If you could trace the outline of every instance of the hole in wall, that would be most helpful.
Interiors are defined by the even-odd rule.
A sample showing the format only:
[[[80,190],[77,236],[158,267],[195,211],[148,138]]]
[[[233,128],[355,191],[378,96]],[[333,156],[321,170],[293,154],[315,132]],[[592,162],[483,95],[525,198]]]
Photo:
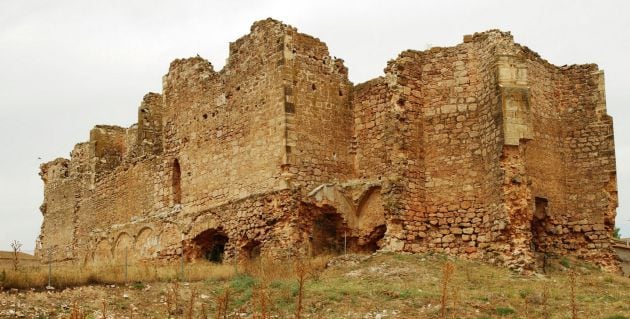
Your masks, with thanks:
[[[532,235],[532,247],[533,251],[538,252],[546,252],[545,243],[545,237],[547,237],[546,231],[546,227],[548,223],[548,199],[540,197],[535,197],[535,201],[534,212],[530,228]]]
[[[250,260],[254,260],[258,259],[261,255],[261,248],[262,246],[260,242],[256,240],[252,240],[247,243],[242,249],[242,255],[246,258]]]
[[[225,251],[225,247],[229,239],[227,235],[221,229],[208,229],[195,237],[192,241],[194,249],[193,254],[196,257],[201,258],[214,263],[222,263],[224,258]]]
[[[203,114],[203,119],[207,119],[208,117],[208,115],[207,114]]]
[[[314,91],[317,89],[316,86],[317,85],[313,83],[311,86],[311,89]]]
[[[376,252],[379,248],[379,241],[385,236],[386,230],[386,225],[380,225],[375,227],[371,233],[363,239],[363,240],[359,246],[358,244],[356,250],[359,252],[371,253]]]
[[[342,217],[336,212],[328,212],[322,214],[315,219],[313,223],[311,242],[311,251],[313,256],[325,254],[338,254],[343,252],[344,246],[344,229]]]

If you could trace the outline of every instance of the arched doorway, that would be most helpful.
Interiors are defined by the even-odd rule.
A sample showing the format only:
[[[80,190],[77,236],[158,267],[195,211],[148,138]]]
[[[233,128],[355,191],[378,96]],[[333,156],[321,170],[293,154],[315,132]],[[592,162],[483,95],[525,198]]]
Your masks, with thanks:
[[[343,222],[343,218],[337,212],[333,211],[331,212],[325,212],[316,217],[313,221],[311,243],[311,252],[313,256],[325,254],[338,254],[344,252],[344,239],[348,234]]]
[[[110,242],[106,239],[104,239],[97,243],[95,250],[94,250],[92,259],[95,265],[110,263],[112,254],[111,253],[111,246]]]
[[[229,239],[227,235],[220,229],[209,229],[196,236],[192,241],[193,246],[191,254],[193,258],[203,259],[217,263],[222,263],[224,258],[225,247]]]

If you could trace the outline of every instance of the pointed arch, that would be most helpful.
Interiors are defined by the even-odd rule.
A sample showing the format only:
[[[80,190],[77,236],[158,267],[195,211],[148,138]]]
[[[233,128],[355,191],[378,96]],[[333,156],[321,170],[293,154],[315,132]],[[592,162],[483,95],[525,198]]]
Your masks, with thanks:
[[[148,227],[143,227],[138,233],[136,237],[135,244],[135,251],[139,258],[144,259],[150,258],[155,256],[159,247],[158,238],[152,228]]]
[[[130,258],[133,252],[132,250],[133,244],[133,238],[126,232],[121,232],[117,237],[113,250],[113,256],[115,260],[120,261],[124,260],[127,253],[127,258]]]

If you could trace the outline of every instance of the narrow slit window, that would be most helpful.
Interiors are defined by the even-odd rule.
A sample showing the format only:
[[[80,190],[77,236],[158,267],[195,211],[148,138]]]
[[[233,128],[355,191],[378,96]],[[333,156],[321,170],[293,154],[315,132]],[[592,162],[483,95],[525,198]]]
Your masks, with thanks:
[[[176,204],[181,204],[181,170],[179,162],[176,158],[173,164],[172,181],[173,203]]]

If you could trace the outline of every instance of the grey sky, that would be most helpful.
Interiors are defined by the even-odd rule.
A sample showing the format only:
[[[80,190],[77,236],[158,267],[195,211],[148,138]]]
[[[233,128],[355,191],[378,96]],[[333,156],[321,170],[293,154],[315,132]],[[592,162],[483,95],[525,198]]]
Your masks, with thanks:
[[[596,63],[605,70],[608,112],[614,117],[620,203],[617,220],[624,236],[630,236],[630,170],[625,164],[630,162],[630,109],[630,80],[629,10],[630,1],[317,1],[302,3],[298,1],[50,1],[0,0],[0,194],[0,250],[8,249],[10,240],[17,239],[23,242],[27,250],[33,249],[42,218],[38,208],[43,198],[43,186],[38,175],[39,163],[68,155],[75,143],[87,140],[89,131],[96,124],[130,125],[136,120],[137,108],[142,97],[148,91],[161,92],[161,79],[172,59],[199,55],[211,61],[217,71],[223,66],[228,53],[228,43],[247,33],[252,22],[269,17],[278,19],[320,39],[328,44],[331,54],[344,59],[352,81],[358,83],[380,75],[387,62],[404,49],[425,49],[429,46],[450,46],[461,42],[463,35],[495,28],[513,32],[516,41],[529,47],[554,64]]]

